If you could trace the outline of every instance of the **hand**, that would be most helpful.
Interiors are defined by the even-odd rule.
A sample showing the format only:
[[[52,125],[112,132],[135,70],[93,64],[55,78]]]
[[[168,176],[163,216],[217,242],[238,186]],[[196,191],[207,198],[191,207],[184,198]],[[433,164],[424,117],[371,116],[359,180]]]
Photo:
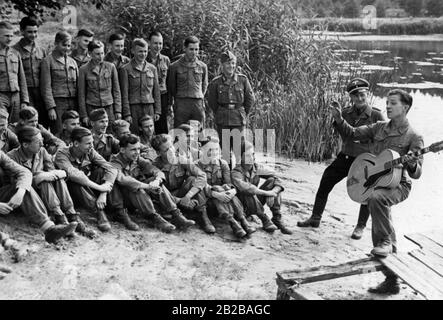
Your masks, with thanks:
[[[65,179],[67,176],[66,171],[62,170],[53,170],[52,172],[55,174],[58,179]]]
[[[278,196],[278,193],[276,191],[272,190],[268,191],[267,191],[265,195],[267,197],[273,197],[273,198]]]
[[[121,113],[115,113],[114,116],[115,116],[115,120],[119,120],[122,119]]]
[[[96,203],[96,205],[99,210],[103,210],[105,208],[107,199],[107,194],[105,193],[101,193],[98,197]]]
[[[13,208],[8,205],[10,204],[0,202],[0,215],[6,215],[10,213],[13,209]]]
[[[132,117],[130,116],[126,116],[124,120],[131,124],[132,124]]]
[[[332,116],[336,122],[340,121],[341,117],[341,108],[340,104],[336,101],[332,101],[330,105],[329,105],[331,109]]]
[[[159,114],[155,114],[154,117],[154,121],[158,121],[160,119],[160,115]]]
[[[161,181],[160,179],[156,179],[152,181],[148,184],[151,186],[154,187],[160,187]]]
[[[107,193],[111,191],[113,187],[113,185],[112,184],[108,182],[104,182],[103,184],[99,185],[98,185],[99,187],[100,188],[96,190],[103,193]]]
[[[414,172],[415,171],[418,164],[418,162],[420,159],[419,157],[415,156],[414,156],[412,151],[409,151],[405,157],[406,163],[410,170]]]
[[[186,208],[188,208],[192,207],[191,199],[189,197],[185,196],[181,198],[178,203],[179,204]]]
[[[17,208],[22,204],[24,195],[25,195],[26,191],[25,189],[18,189],[18,190],[12,197],[9,201],[8,204],[13,210]]]
[[[26,103],[21,103],[21,109],[22,109],[28,106],[28,104]]]
[[[89,126],[89,122],[90,122],[88,117],[84,117],[82,120],[83,124],[87,127]]]
[[[230,202],[231,199],[227,193],[228,192],[213,192],[212,194],[214,198],[222,202],[226,203]]]
[[[38,185],[43,182],[50,182],[54,181],[58,179],[57,175],[53,172],[42,172],[33,177],[33,182],[37,185]]]
[[[57,119],[57,115],[55,110],[54,108],[49,110],[48,111],[48,116],[49,120],[54,121]]]

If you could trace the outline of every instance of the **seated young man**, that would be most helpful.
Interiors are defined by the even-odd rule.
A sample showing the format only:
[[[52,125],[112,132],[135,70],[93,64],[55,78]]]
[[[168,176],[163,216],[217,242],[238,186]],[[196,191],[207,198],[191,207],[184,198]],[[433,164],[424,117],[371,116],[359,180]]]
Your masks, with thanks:
[[[52,158],[43,146],[43,139],[39,129],[34,127],[24,126],[18,130],[18,138],[21,146],[9,152],[8,156],[16,162],[29,170],[33,174],[32,184],[42,200],[49,214],[54,220],[56,224],[63,224],[67,225],[69,221],[78,223],[76,231],[83,235],[92,237],[96,234],[91,230],[88,230],[76,211],[65,181],[66,176],[66,172],[62,170],[56,170],[53,163]]]
[[[119,172],[116,181],[121,191],[125,205],[136,208],[142,213],[153,220],[156,226],[161,230],[168,233],[175,230],[175,226],[165,220],[157,213],[151,198],[155,199],[166,212],[171,214],[173,221],[177,226],[186,228],[194,224],[194,222],[185,218],[177,207],[174,198],[163,184],[165,177],[164,173],[150,163],[151,161],[143,159],[140,155],[140,139],[132,133],[121,137],[120,144],[120,153],[111,157],[111,163]]]
[[[187,124],[183,124],[173,130],[176,135],[176,139],[174,145],[177,151],[177,154],[180,159],[180,161],[184,162],[188,161],[189,163],[193,163],[199,160],[199,155],[198,142],[196,134],[194,129],[191,125]],[[197,142],[197,146],[195,146],[195,142]]]
[[[56,154],[54,162],[57,168],[61,169],[66,171],[68,188],[76,206],[82,206],[94,213],[97,217],[99,230],[106,232],[110,230],[111,226],[104,211],[105,207],[116,214],[116,218],[123,223],[129,230],[137,230],[138,228],[130,219],[122,204],[121,206],[109,205],[112,204],[110,197],[119,198],[118,188],[113,188],[114,183],[117,176],[117,170],[108,162],[94,150],[92,133],[87,129],[82,127],[78,127],[73,130],[71,135],[72,145],[59,150]]]
[[[113,137],[113,135],[106,133],[108,128],[109,122],[108,114],[104,108],[98,108],[91,111],[89,117],[92,127],[92,132],[94,144],[94,148],[106,161],[110,160],[112,154],[117,154],[120,149],[119,145],[119,141]]]
[[[57,135],[68,147],[71,143],[71,134],[73,129],[80,126],[80,118],[78,112],[74,110],[68,110],[63,113],[61,118],[62,124],[62,129],[61,133]]]
[[[238,192],[238,196],[245,208],[247,215],[256,214],[262,222],[264,230],[268,232],[273,232],[278,228],[285,234],[292,234],[292,231],[287,228],[283,222],[280,210],[281,208],[281,194],[284,190],[281,179],[277,177],[274,171],[259,164],[255,161],[254,148],[250,142],[243,140],[241,146],[241,163],[237,164],[231,173],[231,179]],[[263,204],[267,204],[273,214],[272,222],[264,212]],[[259,187],[258,186],[261,177],[267,180]]]
[[[244,209],[240,201],[236,196],[237,191],[231,181],[231,172],[228,164],[225,160],[221,159],[221,154],[218,139],[212,139],[203,146],[201,150],[201,158],[198,162],[198,166],[206,173],[207,181],[207,186],[205,189],[205,193],[208,200],[208,207],[215,207],[221,218],[225,219],[230,225],[234,233],[238,238],[242,238],[256,231],[255,228],[251,227],[246,220],[244,213]],[[241,225],[236,221],[239,220]]]
[[[1,150],[6,153],[15,148],[19,147],[19,143],[17,137],[8,127],[8,122],[9,114],[4,108],[0,108],[0,150]]]
[[[419,150],[424,147],[423,138],[410,125],[407,118],[407,114],[412,105],[413,99],[406,91],[395,89],[389,92],[387,96],[387,116],[389,120],[355,128],[348,124],[341,115],[341,108],[336,103],[331,110],[335,121],[346,136],[356,140],[370,139],[374,140],[373,152],[376,156],[386,149],[391,149],[397,152],[402,156]],[[402,177],[399,186],[391,189],[385,188],[377,188],[367,200],[367,204],[372,220],[372,240],[374,248],[370,252],[374,255],[384,257],[396,251],[396,237],[391,214],[391,207],[405,200],[409,195],[412,183],[408,176],[414,179],[421,178],[423,159],[408,155],[408,161],[403,167]],[[385,272],[386,280],[377,287],[369,290],[375,293],[399,293],[398,277],[390,272]]]
[[[24,126],[28,126],[35,127],[40,130],[41,134],[42,134],[44,146],[48,152],[52,155],[60,148],[67,146],[63,141],[54,136],[54,135],[41,125],[38,122],[39,117],[38,112],[35,108],[27,106],[21,109],[18,114],[20,120],[16,123],[8,125],[10,129],[16,134],[19,129]]]
[[[152,139],[154,135],[154,130],[155,130],[153,117],[149,115],[145,115],[139,119],[139,130],[140,134],[141,152],[141,157],[153,161],[158,157],[158,153],[154,149],[151,144]]]
[[[40,230],[44,233],[46,242],[55,243],[60,239],[73,233],[77,226],[77,222],[72,222],[67,225],[55,225],[49,218],[45,206],[35,190],[32,187],[32,175],[30,171],[15,162],[2,151],[0,151],[0,168],[4,175],[7,182],[3,183],[0,187],[0,215],[7,215],[19,208],[28,217],[31,222],[39,226]]]
[[[113,122],[112,126],[112,130],[116,138],[119,139],[124,135],[132,133],[130,131],[130,123],[126,121],[121,119]]]
[[[184,163],[180,163],[173,145],[172,138],[165,134],[155,135],[152,141],[152,147],[159,153],[159,157],[155,160],[154,165],[162,171],[165,175],[165,179],[164,183],[166,187],[177,198],[177,204],[182,208],[188,210],[192,210],[198,214],[200,219],[200,223],[204,231],[209,234],[213,234],[216,230],[207,216],[206,199],[204,192],[206,185],[206,174],[194,164]]]

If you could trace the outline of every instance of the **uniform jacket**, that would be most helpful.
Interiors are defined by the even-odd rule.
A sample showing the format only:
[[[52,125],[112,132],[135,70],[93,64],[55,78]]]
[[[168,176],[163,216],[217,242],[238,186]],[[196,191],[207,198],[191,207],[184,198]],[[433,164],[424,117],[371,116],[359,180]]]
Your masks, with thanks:
[[[30,171],[23,167],[18,164],[2,151],[0,151],[0,167],[5,174],[6,178],[11,184],[15,184],[16,188],[21,188],[30,191],[32,183],[32,175]]]
[[[145,159],[150,160],[152,163],[158,156],[158,154],[156,150],[151,146],[151,142],[143,135],[140,135],[140,139],[141,149],[140,156],[144,158]]]
[[[95,134],[93,134],[94,144],[94,148],[106,161],[110,161],[111,155],[119,153],[120,150],[119,141],[110,134],[105,133],[101,136],[99,136]]]
[[[130,60],[131,59],[124,55],[116,56],[114,53],[110,52],[109,52],[105,55],[104,60],[105,61],[110,62],[114,64],[117,69],[117,70],[121,67],[129,62]]]
[[[19,147],[20,145],[18,139],[16,135],[13,131],[8,128],[7,128],[1,133],[0,134],[0,150],[6,153],[15,148]]]
[[[168,70],[170,66],[170,61],[169,57],[159,53],[155,62],[155,64],[149,53],[146,60],[157,68],[160,93],[163,94],[167,93],[167,82]]]
[[[76,48],[74,49],[73,49],[70,56],[73,58],[79,68],[86,64],[87,63],[92,59],[87,51],[86,54],[83,58],[80,58],[80,51]]]
[[[203,62],[197,59],[196,61],[190,62],[185,61],[185,57],[184,56],[170,65],[168,79],[168,91],[169,95],[175,98],[194,98],[203,99],[208,86],[208,72],[207,65]]]
[[[41,61],[47,56],[45,49],[39,46],[34,43],[28,43],[26,39],[22,38],[12,47],[20,53],[23,65],[23,67],[28,87],[36,88],[40,86],[40,67]]]
[[[13,48],[7,47],[0,50],[0,92],[20,92],[20,99],[21,103],[29,103],[29,99],[28,95],[27,84],[20,53]]]
[[[253,195],[257,194],[258,190],[259,190],[258,186],[260,178],[268,179],[269,178],[275,178],[274,186],[280,186],[284,191],[284,188],[281,179],[277,177],[275,171],[265,166],[255,163],[252,167],[250,171],[247,171],[242,165],[238,165],[232,170],[231,175],[232,182],[237,189],[239,193],[241,193]]]

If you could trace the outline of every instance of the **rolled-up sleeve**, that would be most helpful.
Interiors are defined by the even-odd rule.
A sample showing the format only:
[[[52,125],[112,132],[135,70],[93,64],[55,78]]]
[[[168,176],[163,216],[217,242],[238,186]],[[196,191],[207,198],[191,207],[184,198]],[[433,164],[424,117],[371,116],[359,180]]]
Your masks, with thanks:
[[[231,173],[231,179],[233,184],[237,189],[240,193],[250,194],[253,195],[258,193],[259,189],[258,187],[251,183],[244,180],[244,177],[242,172],[238,170],[234,169]]]
[[[131,116],[129,101],[129,92],[128,75],[127,71],[125,67],[121,67],[118,72],[120,88],[121,93],[122,115],[124,117]]]
[[[69,148],[65,148],[57,151],[54,161],[55,166],[59,169],[64,170],[67,174],[67,178],[73,182],[77,183],[84,186],[88,185],[90,180],[89,179],[84,172],[74,167],[69,158]]]

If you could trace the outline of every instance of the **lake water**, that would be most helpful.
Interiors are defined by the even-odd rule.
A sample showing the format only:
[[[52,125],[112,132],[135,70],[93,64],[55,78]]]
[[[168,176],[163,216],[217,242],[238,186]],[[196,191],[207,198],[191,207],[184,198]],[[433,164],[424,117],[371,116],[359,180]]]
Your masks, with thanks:
[[[413,106],[408,116],[412,126],[424,136],[425,146],[443,139],[443,41],[385,41],[381,39],[376,41],[344,41],[343,44],[347,46],[352,53],[359,54],[363,62],[363,68],[370,78],[370,73],[377,72],[385,73],[389,81],[383,81],[374,86],[374,104],[385,112],[385,100],[387,91],[392,88],[402,88],[411,93],[414,99]],[[439,228],[443,230],[443,151],[439,154],[429,154],[425,155],[423,175],[419,180],[413,182],[413,189],[408,200],[394,208],[394,220],[401,226],[402,232],[406,233],[415,231]]]

